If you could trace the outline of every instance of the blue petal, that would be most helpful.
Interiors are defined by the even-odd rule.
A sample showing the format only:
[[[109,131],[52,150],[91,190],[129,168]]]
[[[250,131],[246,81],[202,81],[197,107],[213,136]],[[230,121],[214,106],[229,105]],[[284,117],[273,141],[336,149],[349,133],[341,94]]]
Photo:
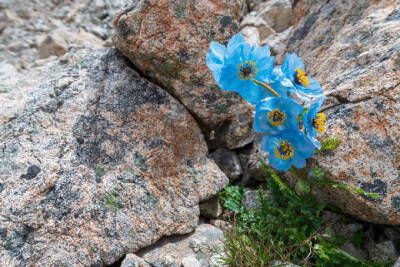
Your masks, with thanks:
[[[306,159],[300,155],[295,155],[292,160],[292,164],[297,168],[302,168],[306,167]]]
[[[312,137],[317,136],[317,132],[313,126],[312,123],[313,120],[322,106],[325,98],[326,97],[323,96],[316,98],[314,101],[311,105],[309,109],[304,116],[303,121],[304,126],[308,135],[309,135]]]
[[[258,70],[258,71],[255,77],[254,78],[260,81],[266,82],[270,83],[272,80],[272,74],[274,61],[274,57],[266,57],[260,60],[256,61],[255,60]]]
[[[296,150],[302,155],[306,158],[307,158],[311,157],[314,152],[315,148],[314,144],[312,142],[309,137],[305,136],[302,132],[293,130],[289,129],[291,130],[287,130],[287,131],[290,136],[290,140],[295,147]]]
[[[238,64],[242,63],[250,59],[249,56],[250,58],[251,47],[246,43],[242,43],[235,47],[235,50],[229,51],[231,50],[227,50],[224,57],[224,64],[232,64],[236,66],[237,68]]]
[[[225,46],[215,42],[211,42],[210,46],[210,50],[206,57],[206,64],[207,66],[211,71],[215,80],[216,80],[218,83],[221,75],[221,70],[223,66],[225,50],[226,50]]]
[[[284,61],[281,68],[282,68],[282,71],[286,76],[288,78],[293,81],[296,68],[300,68],[303,70],[305,70],[303,62],[296,54],[286,54]]]
[[[241,88],[239,88],[239,94],[246,100],[251,104],[256,104],[261,100],[267,97],[267,91],[262,87],[256,84],[250,80],[245,80],[242,84]]]
[[[221,72],[221,76],[219,82],[220,87],[224,90],[230,91],[234,91],[238,92],[243,86],[244,81],[237,77],[237,68],[232,65],[224,65]]]
[[[274,153],[269,153],[269,164],[277,170],[280,171],[284,171],[288,170],[291,166],[291,160],[283,160],[277,157],[276,157]]]
[[[270,135],[268,134],[263,136],[260,146],[261,146],[261,149],[267,152],[273,152],[273,145],[276,144],[279,139],[277,135]],[[271,149],[272,147],[272,151]]]
[[[234,51],[238,45],[245,43],[247,42],[242,34],[237,34],[233,36],[228,43],[227,47],[228,53],[232,53],[232,51]]]
[[[312,142],[316,149],[321,149],[321,143],[315,138],[311,136],[308,136],[311,142]]]
[[[300,85],[296,84],[296,89],[297,89],[296,93],[302,98],[309,98],[315,96],[319,96],[323,95],[323,90],[321,86],[317,81],[312,78],[308,77],[309,81],[309,86],[307,87]]]

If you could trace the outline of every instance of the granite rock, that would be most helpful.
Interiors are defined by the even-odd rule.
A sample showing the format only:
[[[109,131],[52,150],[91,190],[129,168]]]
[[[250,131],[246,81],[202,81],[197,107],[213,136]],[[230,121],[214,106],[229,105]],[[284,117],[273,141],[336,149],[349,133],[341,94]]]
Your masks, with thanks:
[[[196,2],[183,0],[151,0],[137,2],[116,14],[113,20],[116,33],[113,39],[116,46],[123,54],[129,58],[135,67],[148,77],[165,88],[187,108],[195,117],[204,133],[211,149],[220,147],[235,148],[244,146],[253,140],[251,107],[235,92],[222,91],[217,85],[205,63],[205,57],[209,50],[210,41],[225,43],[239,30],[238,20],[241,18],[244,2],[240,0],[220,0],[216,1],[202,0]]]
[[[279,33],[284,31],[292,25],[293,13],[292,4],[290,0],[270,0],[261,3],[255,7],[253,11],[257,13],[275,32]]]
[[[138,73],[129,67],[129,63],[116,49],[102,49],[91,52],[85,50],[68,58],[64,55],[61,59],[42,67],[42,83],[33,87],[26,84],[36,84],[28,79],[38,80],[39,76],[28,75],[0,95],[0,221],[0,266],[90,266],[100,266],[113,263],[127,253],[133,252],[152,244],[165,235],[189,233],[196,228],[199,218],[198,202],[208,200],[228,183],[228,179],[211,159],[206,156],[208,150],[203,136],[195,121],[182,105],[164,90],[141,77]]]
[[[361,188],[367,192],[379,194],[380,198],[376,200],[359,195],[355,192],[337,188],[327,187],[320,191],[319,197],[334,203],[345,211],[363,220],[375,223],[400,225],[400,123],[400,35],[399,2],[387,0],[381,1],[366,0],[354,1],[348,0],[332,1],[324,0],[315,2],[309,8],[308,15],[304,16],[293,28],[289,36],[286,51],[291,53],[295,52],[304,60],[308,74],[321,83],[327,96],[336,99],[336,103],[324,108],[327,119],[327,130],[321,138],[321,140],[329,136],[337,136],[341,142],[340,146],[331,151],[320,153],[315,156],[316,163],[324,170],[327,179],[354,187]]]
[[[201,266],[207,267],[211,265],[210,262],[223,251],[223,233],[220,229],[209,224],[199,224],[194,232],[190,234],[163,238],[156,244],[140,251],[138,254],[143,259],[152,266],[169,266],[173,267],[188,266]]]
[[[150,265],[143,259],[134,254],[127,254],[125,258],[121,264],[121,267],[150,267]]]

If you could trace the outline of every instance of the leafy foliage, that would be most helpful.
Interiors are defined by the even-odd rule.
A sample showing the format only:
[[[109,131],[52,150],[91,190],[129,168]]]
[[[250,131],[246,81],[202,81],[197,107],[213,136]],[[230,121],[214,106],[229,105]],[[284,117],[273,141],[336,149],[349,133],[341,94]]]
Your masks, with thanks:
[[[219,193],[219,197],[223,202],[223,206],[228,209],[238,214],[242,207],[241,201],[244,196],[244,188],[239,186],[229,186],[225,188],[225,190]]]
[[[225,233],[224,255],[221,259],[223,264],[230,266],[268,266],[277,261],[294,263],[304,266],[356,266],[362,267],[389,266],[382,263],[370,263],[349,254],[338,247],[346,241],[343,236],[331,234],[327,235],[324,226],[324,219],[320,214],[327,204],[320,203],[308,190],[303,190],[298,194],[285,184],[276,173],[262,162],[266,172],[267,184],[271,194],[267,195],[260,189],[258,198],[259,208],[248,210],[240,204],[243,197],[243,188],[231,186],[221,193],[220,197],[224,202],[224,206],[236,213],[234,227],[229,231]],[[362,244],[364,237],[360,232],[353,238],[356,245]]]
[[[330,150],[336,148],[340,143],[340,142],[339,138],[332,136],[331,136],[322,141],[321,146],[321,151]]]

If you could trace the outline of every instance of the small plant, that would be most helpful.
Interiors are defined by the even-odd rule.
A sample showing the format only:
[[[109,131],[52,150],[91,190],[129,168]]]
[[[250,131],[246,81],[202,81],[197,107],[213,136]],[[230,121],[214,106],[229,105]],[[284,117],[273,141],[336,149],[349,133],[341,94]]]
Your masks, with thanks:
[[[303,266],[318,266],[322,267],[329,266],[368,267],[389,266],[390,263],[374,263],[362,260],[351,255],[339,248],[344,242],[343,236],[335,235],[324,228],[325,222],[320,212],[326,208],[326,204],[318,202],[316,198],[309,192],[303,190],[300,194],[288,187],[272,169],[268,167],[262,162],[266,171],[267,185],[271,193],[269,197],[260,190],[258,200],[260,207],[248,211],[240,202],[243,196],[242,189],[238,187],[230,186],[220,193],[220,197],[224,202],[224,206],[236,214],[233,228],[225,233],[224,254],[220,259],[222,264],[234,267],[245,266],[254,267],[269,266],[278,262],[291,262]],[[366,236],[361,232],[357,232],[352,240],[356,246],[360,246]]]
[[[120,198],[116,192],[114,191],[109,191],[111,192],[106,192],[106,195],[104,199],[104,205],[109,208],[114,212],[115,212],[118,210],[123,208],[123,206]]]

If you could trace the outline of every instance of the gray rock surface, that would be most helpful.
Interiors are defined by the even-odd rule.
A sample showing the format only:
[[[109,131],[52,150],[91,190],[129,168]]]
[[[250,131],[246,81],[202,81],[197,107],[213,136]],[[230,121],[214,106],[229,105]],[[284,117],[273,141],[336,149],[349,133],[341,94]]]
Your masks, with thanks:
[[[137,254],[152,266],[168,266],[179,267],[183,265],[192,267],[199,266],[206,267],[213,266],[212,262],[223,250],[223,233],[220,229],[208,224],[200,224],[193,233],[187,235],[181,236],[168,237],[164,238],[155,245],[147,248]]]
[[[47,37],[52,37],[56,42],[58,48],[63,47],[65,51],[74,47],[100,47],[107,44],[104,40],[109,40],[113,34],[111,22],[113,16],[117,10],[123,7],[127,4],[125,0],[82,0],[78,1],[64,0],[31,0],[27,1],[23,0],[8,0],[4,1],[0,1],[0,64],[12,64],[18,71],[23,72],[32,68],[40,57],[44,57],[51,52],[54,54],[54,44],[50,47],[53,51],[45,49],[45,44],[41,45],[43,40]],[[56,56],[60,56],[59,52]]]
[[[121,264],[121,267],[151,267],[145,260],[141,258],[134,254],[127,254],[125,258]]]
[[[182,105],[162,89],[142,78],[128,66],[128,61],[114,49],[104,49],[67,56],[24,77],[0,96],[0,231],[0,266],[36,266],[61,265],[66,266],[111,264],[124,255],[152,244],[165,235],[189,233],[197,227],[199,213],[198,203],[209,199],[228,183],[228,179],[206,155],[208,151],[202,134],[195,121]],[[39,86],[40,76],[44,81]]]
[[[222,214],[223,210],[223,208],[219,199],[218,196],[216,196],[212,198],[206,201],[207,202],[200,203],[200,214],[205,217],[210,218],[217,218]]]
[[[399,256],[399,254],[392,241],[385,241],[377,244],[369,250],[370,255],[370,259],[374,262],[386,262],[392,260],[396,260]]]
[[[292,25],[293,17],[293,13],[292,4],[290,0],[271,0],[260,3],[252,10],[259,15],[258,16],[264,20],[275,32],[279,33],[284,31]]]
[[[242,169],[240,161],[238,156],[236,152],[235,151],[231,151],[224,148],[220,148],[212,153],[211,152],[211,157],[216,163],[220,168],[227,176],[230,180],[232,182],[237,179],[242,175]]]

